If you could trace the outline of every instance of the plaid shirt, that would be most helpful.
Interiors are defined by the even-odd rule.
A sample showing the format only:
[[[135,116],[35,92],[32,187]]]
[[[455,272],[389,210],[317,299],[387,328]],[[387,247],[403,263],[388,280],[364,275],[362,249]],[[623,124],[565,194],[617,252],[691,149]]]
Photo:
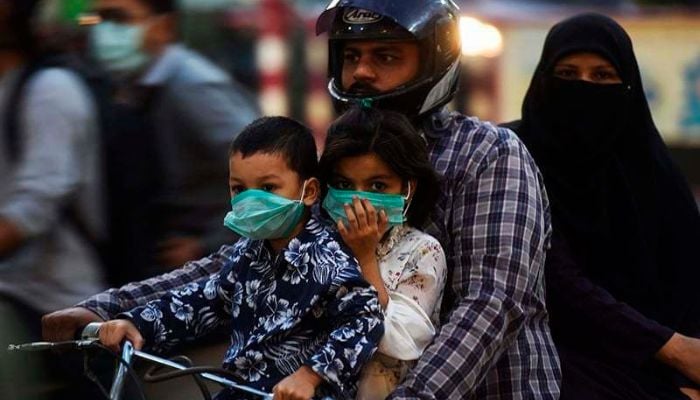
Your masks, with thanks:
[[[440,240],[446,252],[450,286],[446,288],[444,310],[447,314],[440,332],[403,383],[392,395],[390,399],[558,399],[561,375],[556,351],[550,334],[545,303],[543,272],[545,253],[551,234],[547,197],[537,168],[528,152],[512,132],[465,116],[441,112],[433,115],[429,128],[424,129],[433,166],[444,178],[440,198],[424,231]],[[97,295],[80,305],[106,318],[158,297],[166,291],[218,271],[221,265],[204,262],[191,262],[181,269],[166,275]]]
[[[543,268],[551,231],[547,197],[535,163],[525,148],[512,132],[462,115],[443,112],[434,114],[424,131],[433,165],[443,177],[441,196],[424,231],[440,240],[446,252],[450,287],[446,288],[444,309],[447,313],[437,337],[390,399],[558,399],[561,376],[558,358],[550,333],[545,303]]]

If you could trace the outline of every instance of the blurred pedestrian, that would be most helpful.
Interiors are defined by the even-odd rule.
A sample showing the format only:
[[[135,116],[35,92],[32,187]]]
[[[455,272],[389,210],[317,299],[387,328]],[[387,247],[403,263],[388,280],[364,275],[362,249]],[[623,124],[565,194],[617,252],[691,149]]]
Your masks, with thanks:
[[[682,175],[673,163],[652,119],[630,38],[619,24],[604,15],[584,14],[566,20],[554,26],[548,34],[540,61],[524,101],[521,120],[510,124],[529,148],[542,171],[552,205],[554,236],[546,267],[548,303],[553,335],[562,363],[563,378],[562,399],[686,399],[681,390],[694,399],[700,398],[700,295],[697,288],[700,277],[700,218],[697,207]]]
[[[39,1],[30,0],[0,0],[0,167],[0,349],[5,349],[9,342],[22,342],[40,339],[40,316],[44,313],[65,307],[85,296],[105,288],[94,243],[104,235],[100,190],[100,163],[98,141],[98,118],[95,101],[84,80],[76,72],[57,61],[62,54],[58,48],[45,49],[38,39],[39,28],[35,23]],[[4,398],[11,398],[20,391],[34,388],[20,377],[27,369],[39,371],[41,365],[24,365],[0,350],[0,392]]]
[[[233,236],[222,226],[221,219],[225,214],[228,196],[226,189],[227,147],[231,137],[257,116],[256,106],[244,90],[222,70],[201,56],[179,43],[178,10],[175,0],[97,0],[94,5],[96,24],[90,28],[89,47],[91,55],[112,77],[116,85],[112,117],[115,127],[107,141],[110,204],[115,262],[111,267],[113,284],[148,276],[216,251],[222,244],[232,242]]]

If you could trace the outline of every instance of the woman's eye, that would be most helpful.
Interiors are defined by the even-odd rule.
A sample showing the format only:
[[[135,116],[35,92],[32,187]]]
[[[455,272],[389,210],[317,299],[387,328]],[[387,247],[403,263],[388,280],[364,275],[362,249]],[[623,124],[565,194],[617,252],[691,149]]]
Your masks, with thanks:
[[[230,189],[231,193],[235,195],[236,194],[238,194],[244,191],[245,191],[245,189],[244,187],[240,185],[235,185],[237,186],[231,186]]]
[[[557,77],[567,79],[572,79],[576,78],[576,71],[569,69],[563,69],[559,70],[555,70],[554,74],[556,78]]]
[[[607,71],[600,71],[596,73],[595,72],[594,77],[596,80],[605,81],[615,80],[619,79],[616,73],[615,72]]]
[[[270,184],[266,184],[261,186],[261,190],[268,192],[270,192],[274,191],[275,187],[275,186]]]

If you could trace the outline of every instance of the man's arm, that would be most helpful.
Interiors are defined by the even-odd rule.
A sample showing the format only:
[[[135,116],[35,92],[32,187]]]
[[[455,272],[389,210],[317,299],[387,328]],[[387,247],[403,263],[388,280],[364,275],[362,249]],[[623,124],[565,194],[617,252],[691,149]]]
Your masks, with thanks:
[[[152,300],[158,299],[169,291],[181,289],[191,282],[195,282],[220,271],[223,266],[229,261],[234,248],[233,246],[223,246],[218,252],[200,260],[189,262],[183,267],[174,271],[139,282],[130,283],[119,288],[114,288],[98,294],[80,303],[76,307],[58,311],[47,315],[42,318],[43,339],[53,341],[68,340],[74,337],[77,330],[90,322],[113,319],[120,313],[125,312],[139,306],[143,306]]]
[[[519,334],[525,320],[526,302],[532,301],[532,296],[542,297],[544,292],[539,274],[542,267],[539,263],[549,232],[549,220],[534,164],[525,150],[514,138],[502,140],[488,150],[472,176],[467,170],[467,176],[454,188],[453,209],[451,232],[453,247],[445,249],[453,267],[451,286],[457,297],[457,303],[432,345],[428,348],[406,380],[389,398],[395,399],[414,398],[471,398],[488,372]]]

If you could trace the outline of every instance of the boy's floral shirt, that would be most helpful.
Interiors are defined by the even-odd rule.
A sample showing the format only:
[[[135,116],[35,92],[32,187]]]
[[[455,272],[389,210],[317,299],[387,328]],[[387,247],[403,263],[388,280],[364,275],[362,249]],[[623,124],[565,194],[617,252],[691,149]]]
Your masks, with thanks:
[[[233,246],[224,246],[213,258],[223,263],[221,272],[173,291],[167,295],[121,315],[135,323],[149,346],[162,348],[207,334],[222,324],[230,323],[232,329],[230,346],[224,357],[223,365],[239,377],[242,383],[270,393],[275,384],[306,364],[326,380],[319,392],[338,398],[354,398],[358,373],[375,350],[383,333],[382,314],[375,290],[363,279],[355,260],[340,238],[316,219],[311,218],[302,232],[275,258],[263,241],[242,239]]]

